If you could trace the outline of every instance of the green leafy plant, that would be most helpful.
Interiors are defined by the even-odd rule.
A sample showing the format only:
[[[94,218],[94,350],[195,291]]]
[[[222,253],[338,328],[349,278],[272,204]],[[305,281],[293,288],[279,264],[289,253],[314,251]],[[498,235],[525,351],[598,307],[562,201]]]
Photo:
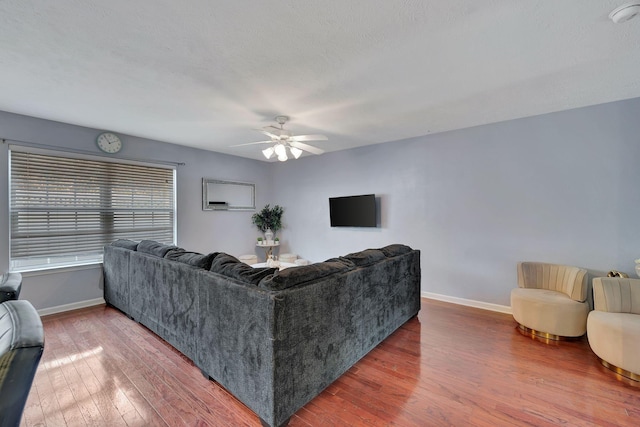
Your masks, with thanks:
[[[282,217],[284,210],[281,206],[275,205],[272,209],[268,203],[260,212],[256,213],[252,216],[252,222],[260,231],[264,232],[268,229],[275,233],[282,228]]]
[[[257,237],[257,240],[260,244],[263,240],[263,237]]]

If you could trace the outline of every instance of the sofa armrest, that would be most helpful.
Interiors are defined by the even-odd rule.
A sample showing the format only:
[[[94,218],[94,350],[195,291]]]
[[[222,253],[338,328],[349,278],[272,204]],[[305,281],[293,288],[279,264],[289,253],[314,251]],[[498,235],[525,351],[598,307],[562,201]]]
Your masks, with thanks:
[[[18,426],[44,347],[44,333],[41,320],[34,307],[26,300],[5,301],[0,306],[0,426]]]
[[[6,273],[0,277],[0,303],[11,300],[17,300],[20,294],[22,283],[22,275],[19,273]]]
[[[593,279],[594,305],[594,309],[598,311],[617,313],[623,313],[640,314],[640,279],[616,278],[603,277]]]

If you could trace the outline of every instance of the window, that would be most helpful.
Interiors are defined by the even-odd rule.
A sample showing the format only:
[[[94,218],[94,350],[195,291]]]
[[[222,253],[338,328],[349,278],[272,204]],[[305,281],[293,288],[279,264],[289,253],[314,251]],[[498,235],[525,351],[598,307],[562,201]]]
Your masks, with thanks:
[[[24,271],[102,262],[103,246],[119,238],[137,240],[148,239],[170,244],[175,242],[175,193],[174,189],[175,169],[89,158],[12,146],[10,152],[10,267],[12,271]]]

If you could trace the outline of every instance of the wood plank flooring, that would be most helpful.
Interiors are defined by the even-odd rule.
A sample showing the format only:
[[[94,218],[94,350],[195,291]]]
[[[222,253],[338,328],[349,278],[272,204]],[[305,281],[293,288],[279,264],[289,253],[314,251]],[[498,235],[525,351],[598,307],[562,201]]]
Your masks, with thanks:
[[[290,426],[619,426],[640,426],[640,384],[622,380],[600,365],[585,340],[550,345],[519,334],[512,316],[424,299],[419,316],[408,322],[291,418]],[[260,426],[258,417],[217,384],[204,378],[197,367],[157,336],[115,309],[99,306],[43,318],[46,339],[45,350],[28,399],[21,426]]]

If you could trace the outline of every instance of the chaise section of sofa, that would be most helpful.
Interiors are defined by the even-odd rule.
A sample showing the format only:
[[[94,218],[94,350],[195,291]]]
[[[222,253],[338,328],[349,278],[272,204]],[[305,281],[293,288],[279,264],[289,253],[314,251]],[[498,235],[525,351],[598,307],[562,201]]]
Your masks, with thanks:
[[[405,322],[418,313],[420,306],[420,267],[419,252],[401,244],[350,254],[324,262],[278,271],[274,269],[253,269],[230,255],[219,253],[199,256],[174,247],[167,248],[147,241],[136,246],[125,241],[104,247],[105,300],[148,327],[192,360],[208,376],[223,386],[256,413],[265,425],[276,426],[285,425],[291,416]]]

